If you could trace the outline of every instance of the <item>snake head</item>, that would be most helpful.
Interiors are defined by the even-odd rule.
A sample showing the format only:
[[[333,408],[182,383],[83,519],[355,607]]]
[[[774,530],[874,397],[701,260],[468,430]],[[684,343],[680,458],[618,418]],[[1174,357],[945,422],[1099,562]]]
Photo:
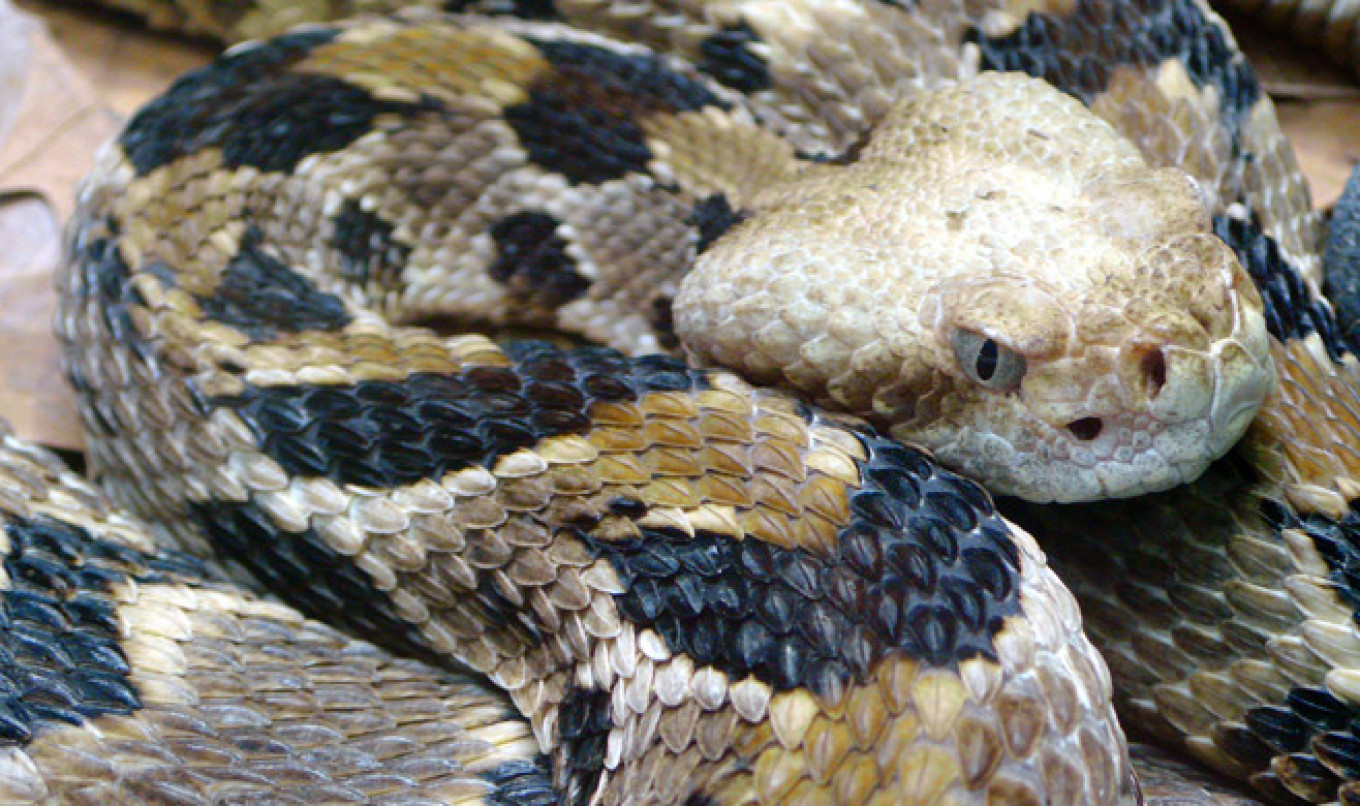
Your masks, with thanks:
[[[942,462],[983,482],[994,492],[1039,501],[1077,501],[1144,494],[1193,480],[1243,435],[1271,388],[1273,369],[1260,296],[1230,249],[1213,234],[1208,202],[1196,182],[1178,169],[1150,167],[1136,148],[1073,99],[1022,75],[987,74],[923,95],[890,111],[853,163],[835,168],[816,167],[772,192],[749,218],[704,253],[676,300],[676,329],[698,360],[727,364],[759,381],[791,384],[822,405],[865,417],[898,438],[931,449]]]
[[[1123,271],[1084,278],[1080,291],[1044,278],[1006,274],[965,278],[940,285],[921,308],[931,336],[931,369],[908,383],[890,383],[874,394],[870,414],[897,435],[930,446],[944,462],[987,480],[993,490],[1037,500],[1073,501],[1126,496],[1165,489],[1192,480],[1240,438],[1260,408],[1273,377],[1259,294],[1228,247],[1205,230],[1151,242],[1143,252],[1126,242],[1109,244],[1128,261]],[[1096,264],[1107,267],[1120,261],[1111,255]]]

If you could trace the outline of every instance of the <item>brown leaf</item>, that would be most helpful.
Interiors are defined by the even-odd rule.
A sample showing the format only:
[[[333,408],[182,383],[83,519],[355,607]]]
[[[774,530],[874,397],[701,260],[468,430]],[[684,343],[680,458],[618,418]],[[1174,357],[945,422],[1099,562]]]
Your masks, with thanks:
[[[0,411],[20,435],[54,447],[78,448],[82,440],[72,392],[60,371],[59,348],[50,328],[56,301],[52,286],[52,271],[59,259],[60,230],[50,205],[35,193],[0,194],[0,244],[5,244],[0,256]]]
[[[26,63],[11,66],[12,80],[4,85],[6,98],[0,99],[0,111],[8,107],[18,109],[13,124],[0,143],[0,192],[29,191],[38,193],[52,205],[59,221],[66,221],[73,207],[75,185],[92,167],[95,150],[117,131],[118,117],[106,107],[82,76],[67,62],[42,25],[8,6],[7,0],[0,0],[0,52]]]
[[[1360,100],[1333,100],[1292,103],[1281,101],[1276,105],[1282,128],[1294,147],[1301,168],[1309,178],[1315,205],[1328,208],[1339,198],[1351,171],[1360,161]]]
[[[51,275],[60,257],[60,224],[70,216],[77,182],[91,168],[96,149],[116,131],[117,119],[100,101],[85,81],[67,64],[41,25],[0,1],[0,244],[5,244],[0,253],[0,410],[21,435],[52,446],[79,447],[81,437],[72,395],[60,371],[57,345],[50,331],[55,302]]]

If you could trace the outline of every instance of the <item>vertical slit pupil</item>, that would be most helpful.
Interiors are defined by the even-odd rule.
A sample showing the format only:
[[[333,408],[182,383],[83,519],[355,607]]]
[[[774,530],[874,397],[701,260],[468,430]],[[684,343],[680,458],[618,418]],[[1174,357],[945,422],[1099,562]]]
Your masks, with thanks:
[[[976,371],[980,380],[985,381],[991,380],[996,371],[999,359],[998,347],[994,340],[986,339],[980,346],[975,365]]]

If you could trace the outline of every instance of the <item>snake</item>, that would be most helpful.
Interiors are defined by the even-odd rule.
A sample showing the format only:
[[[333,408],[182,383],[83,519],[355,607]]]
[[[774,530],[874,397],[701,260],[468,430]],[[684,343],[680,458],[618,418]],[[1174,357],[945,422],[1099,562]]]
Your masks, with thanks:
[[[0,442],[6,629],[0,642],[0,800],[17,803],[760,804],[1250,802],[1360,801],[1360,674],[1356,352],[1321,291],[1323,228],[1266,97],[1220,18],[1195,0],[954,2],[853,0],[485,0],[391,9],[373,1],[281,3],[136,3],[153,21],[241,43],[143,108],[99,155],[70,226],[56,327],[86,433],[92,484],[13,435]]]

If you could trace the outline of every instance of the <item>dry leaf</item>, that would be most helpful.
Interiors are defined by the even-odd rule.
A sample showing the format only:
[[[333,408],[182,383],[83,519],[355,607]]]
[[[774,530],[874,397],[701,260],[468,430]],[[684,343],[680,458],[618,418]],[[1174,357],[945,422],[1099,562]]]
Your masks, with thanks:
[[[4,46],[0,48],[0,141],[4,140],[18,115],[20,98],[31,55],[30,35],[33,24],[29,19],[16,13],[0,0],[0,41]]]
[[[1360,164],[1360,101],[1314,101],[1307,103],[1278,103],[1277,108],[1283,130],[1292,143],[1302,169],[1309,178],[1315,204],[1324,208],[1334,204],[1341,194],[1351,170]]]
[[[29,51],[28,65],[18,73],[18,117],[0,145],[0,191],[28,190],[39,193],[53,205],[59,221],[65,221],[73,208],[74,188],[91,167],[96,149],[116,132],[119,118],[105,106],[81,75],[65,60],[43,26],[10,7],[7,0],[0,0],[0,18],[9,17],[10,24],[0,23],[0,51]]]
[[[92,165],[96,149],[116,131],[117,119],[64,59],[41,25],[12,8],[7,0],[0,0],[0,131],[0,245],[0,362],[0,410],[21,435],[52,446],[79,447],[81,437],[72,394],[60,371],[57,345],[50,329],[55,304],[51,275],[60,257],[60,227],[72,210],[76,184]]]
[[[200,40],[192,40],[176,33],[151,31],[132,17],[114,14],[97,6],[65,2],[18,0],[18,7],[46,23],[51,36],[70,63],[91,85],[100,99],[120,115],[129,115],[164,89],[178,76],[209,61],[220,48]]]
[[[0,259],[0,411],[19,434],[47,445],[69,448],[79,447],[81,434],[72,392],[60,371],[58,346],[50,328],[56,299],[52,289],[52,271],[60,255],[60,230],[51,208],[41,196],[30,194],[0,195],[0,244],[5,244]]]

